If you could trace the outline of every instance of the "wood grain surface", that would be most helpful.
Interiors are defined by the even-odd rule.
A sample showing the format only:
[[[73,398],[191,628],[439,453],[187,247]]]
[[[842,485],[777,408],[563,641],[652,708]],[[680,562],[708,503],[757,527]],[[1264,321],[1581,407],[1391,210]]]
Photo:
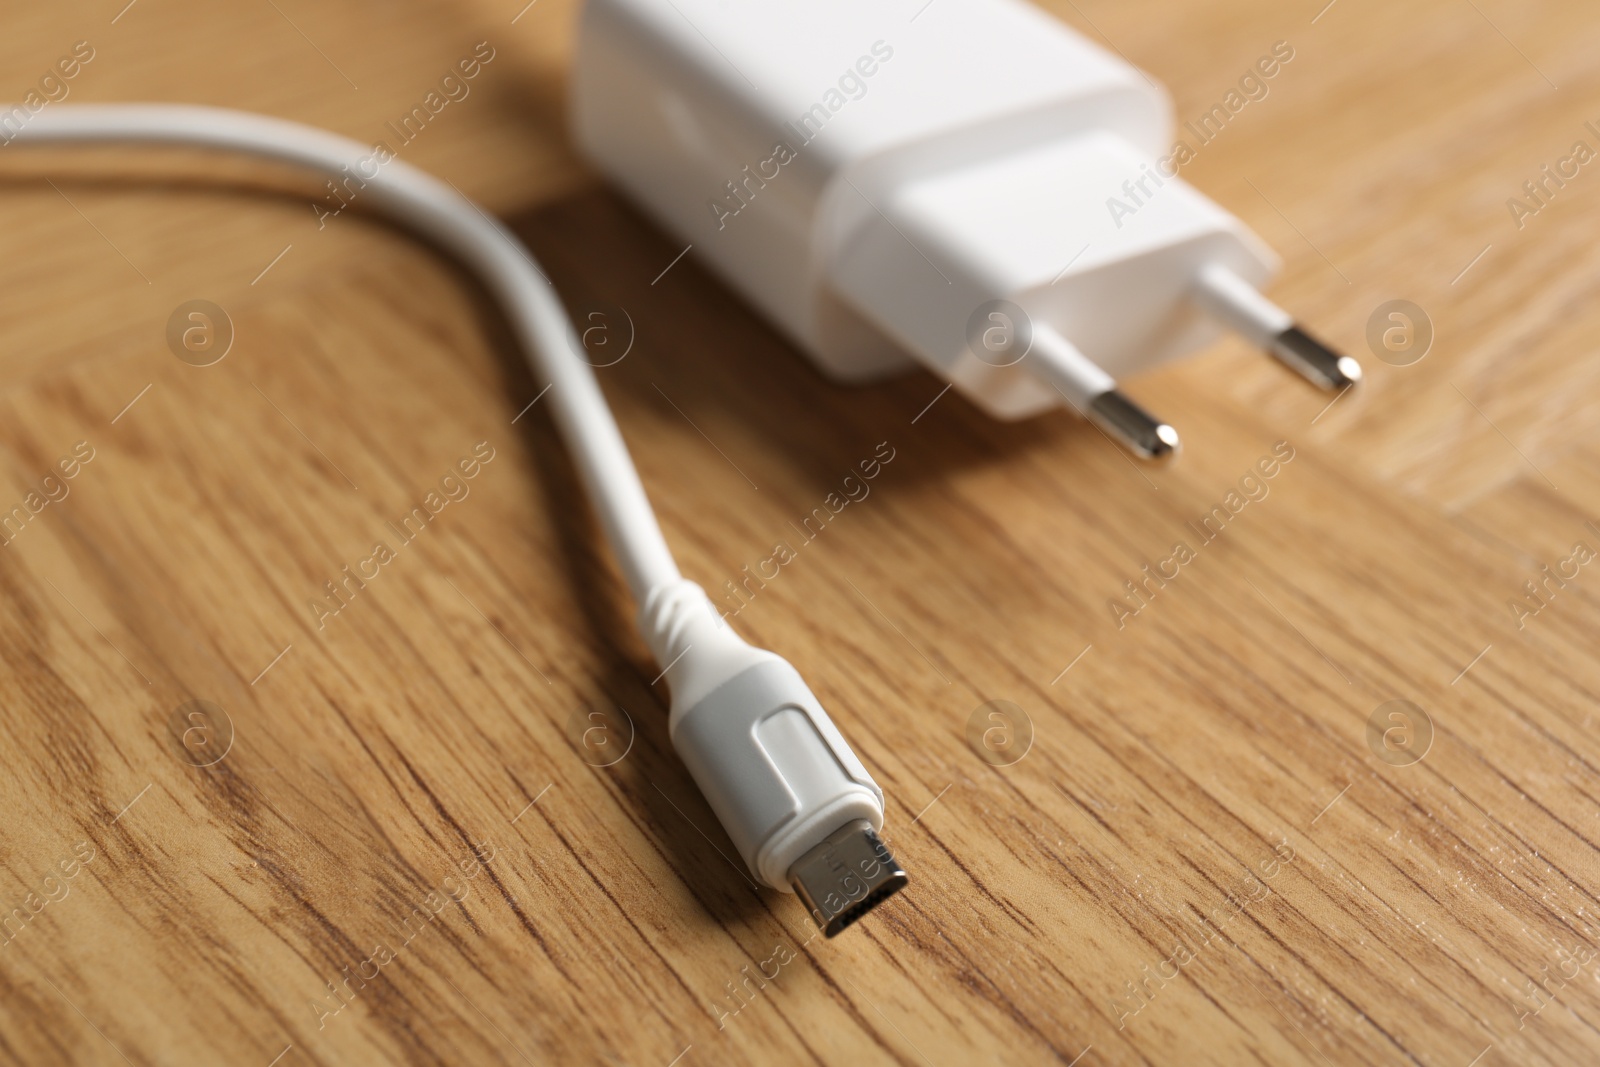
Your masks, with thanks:
[[[684,569],[722,600],[745,635],[793,659],[888,794],[888,838],[913,884],[846,935],[824,942],[792,898],[754,886],[666,740],[663,688],[630,623],[633,610],[537,394],[492,305],[452,263],[354,208],[318,226],[314,180],[200,153],[0,149],[0,746],[0,1060],[22,1064],[905,1064],[1576,1064],[1600,1061],[1600,665],[1600,249],[1600,162],[1531,198],[1523,187],[1600,137],[1600,24],[1591,4],[1501,0],[1050,0],[1050,10],[1169,86],[1181,121],[1204,115],[1280,40],[1294,56],[1183,172],[1283,253],[1276,299],[1366,362],[1368,382],[1332,403],[1236,340],[1129,386],[1182,430],[1188,451],[1169,468],[1139,467],[1067,416],[998,426],[922,373],[859,390],[833,386],[690,257],[617,197],[577,160],[561,123],[575,6],[570,0],[364,3],[73,0],[6,11],[0,96],[22,97],[82,40],[95,54],[66,85],[69,101],[172,100],[249,107],[375,141],[482,41],[495,58],[402,152],[510,221],[575,310],[625,310],[633,348],[600,375]],[[168,349],[168,318],[195,298],[224,308],[234,340],[220,363],[193,367]],[[1374,359],[1368,325],[1394,299],[1423,309],[1432,346]],[[869,488],[808,540],[796,526],[877,453],[892,455]],[[796,557],[764,584],[745,576],[783,542]]]

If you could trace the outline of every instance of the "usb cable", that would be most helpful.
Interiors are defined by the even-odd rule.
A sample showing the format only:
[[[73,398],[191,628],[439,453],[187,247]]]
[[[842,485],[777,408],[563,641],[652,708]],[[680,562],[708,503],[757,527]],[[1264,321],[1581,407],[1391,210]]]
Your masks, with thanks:
[[[681,577],[618,428],[551,284],[513,234],[450,186],[395,158],[378,162],[368,148],[344,137],[287,121],[207,106],[131,105],[57,105],[34,115],[10,143],[168,144],[227,150],[298,165],[342,181],[354,175],[364,183],[362,201],[447,251],[478,276],[501,305],[536,376],[548,381],[548,405],[640,611],[636,624],[659,664],[664,665],[671,693],[670,735],[680,755],[753,874],[772,888],[797,893],[820,928],[831,937],[906,884],[906,876],[878,835],[884,816],[883,794],[793,666],[776,654],[750,646],[726,625],[700,586]]]

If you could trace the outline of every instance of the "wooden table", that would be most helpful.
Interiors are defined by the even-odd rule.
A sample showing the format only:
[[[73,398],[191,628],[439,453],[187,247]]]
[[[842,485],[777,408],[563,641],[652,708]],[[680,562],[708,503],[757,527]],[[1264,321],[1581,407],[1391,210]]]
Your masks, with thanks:
[[[1583,3],[1065,0],[1047,6],[1169,85],[1184,121],[1205,113],[1279,40],[1295,55],[1183,173],[1276,245],[1287,265],[1272,294],[1366,362],[1368,383],[1332,403],[1236,340],[1132,383],[1130,392],[1179,424],[1188,450],[1174,467],[1138,467],[1068,416],[995,425],[922,373],[861,390],[834,387],[693,259],[651,225],[587,171],[565,139],[561,107],[576,6],[564,0],[342,5],[100,0],[19,8],[0,43],[5,95],[19,96],[86,40],[69,101],[176,100],[246,107],[377,140],[482,41],[495,58],[402,152],[510,220],[575,309],[624,308],[637,334],[628,358],[599,372],[685,571],[721,596],[885,442],[894,457],[858,500],[742,604],[735,625],[797,663],[889,796],[889,841],[913,875],[911,888],[838,940],[815,939],[794,899],[754,887],[667,742],[658,672],[631,630],[630,604],[528,375],[487,298],[449,262],[356,209],[318,224],[322,189],[304,177],[195,153],[0,149],[0,514],[0,728],[4,746],[0,1059],[26,1064],[789,1063],[1573,1064],[1600,1058],[1599,673],[1600,503],[1600,163],[1529,201],[1521,186],[1600,137],[1600,23]],[[168,318],[195,298],[221,306],[235,334],[225,359],[200,368],[173,357]],[[1426,310],[1432,348],[1374,358],[1366,336],[1380,305],[1403,298]],[[392,532],[476,448],[489,455],[412,541]],[[968,744],[970,724],[1015,731],[997,766]],[[373,580],[346,581],[379,541],[401,545]],[[1163,585],[1144,578],[1181,540],[1194,557]],[[1198,526],[1220,504],[1229,521],[1209,540]]]

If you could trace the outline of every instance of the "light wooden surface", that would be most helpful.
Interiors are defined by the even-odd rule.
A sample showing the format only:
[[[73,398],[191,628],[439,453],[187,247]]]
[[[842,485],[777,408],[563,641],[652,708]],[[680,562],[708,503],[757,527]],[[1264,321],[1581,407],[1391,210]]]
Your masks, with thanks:
[[[70,100],[182,100],[248,107],[375,139],[481,40],[496,57],[404,154],[508,217],[574,307],[625,307],[638,333],[629,357],[600,373],[685,571],[715,590],[760,560],[884,441],[896,458],[736,619],[742,631],[797,663],[890,797],[889,836],[913,886],[839,940],[813,939],[793,899],[753,888],[667,742],[657,673],[629,628],[632,610],[541,407],[514,419],[538,393],[484,297],[447,261],[355,211],[318,229],[304,178],[185,153],[0,151],[0,511],[11,508],[81,441],[94,457],[0,552],[0,915],[0,1059],[25,1064],[730,1063],[1574,1064],[1600,1059],[1596,562],[1519,623],[1508,603],[1581,542],[1600,550],[1599,163],[1588,166],[1519,231],[1505,203],[1600,121],[1600,21],[1584,3],[1063,0],[1052,11],[1151,71],[1194,119],[1281,39],[1296,56],[1184,174],[1272,241],[1287,262],[1273,295],[1365,361],[1370,381],[1333,405],[1236,341],[1131,384],[1133,393],[1180,425],[1189,449],[1175,467],[1135,468],[1094,431],[1063,417],[995,426],[961,401],[921,374],[858,391],[832,387],[690,257],[652,283],[680,249],[584,170],[561,130],[562,87],[575,10],[566,0],[338,5],[73,2],[7,12],[1,95],[20,95],[80,39],[95,47]],[[322,629],[311,603],[482,441],[495,458]],[[204,369],[174,359],[163,336],[172,309],[196,297],[224,306],[237,332],[228,357]],[[1426,308],[1437,338],[1420,363],[1389,367],[1365,350],[1368,316],[1397,297]],[[1368,717],[1395,698],[1424,708],[1435,735],[1421,762],[1395,767],[1368,748]],[[991,699],[1021,706],[1035,736],[1020,762],[994,768],[967,746],[968,717]],[[1190,528],[1282,440],[1294,455],[1210,544]],[[1181,539],[1196,557],[1120,630],[1108,602]],[[181,706],[198,699],[223,708],[234,736],[224,758],[196,768],[227,731],[182,735]],[[625,744],[622,708],[637,731],[624,758],[607,767],[579,742],[591,711]],[[736,1002],[728,990],[761,967],[779,974]]]

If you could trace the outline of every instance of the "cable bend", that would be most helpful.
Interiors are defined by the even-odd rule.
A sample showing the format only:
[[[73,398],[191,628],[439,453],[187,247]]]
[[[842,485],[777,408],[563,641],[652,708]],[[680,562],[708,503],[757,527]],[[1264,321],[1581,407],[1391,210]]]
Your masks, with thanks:
[[[510,231],[449,185],[394,157],[379,163],[370,149],[351,139],[294,122],[228,109],[189,105],[111,104],[107,105],[54,105],[32,116],[7,144],[96,143],[148,143],[194,146],[239,152],[294,164],[342,179],[353,172],[363,183],[363,202],[441,247],[477,273],[502,306],[534,373],[547,379],[554,418],[637,603],[645,605],[654,589],[680,581],[680,575],[615,421],[559,299],[529,253]]]
[[[772,888],[798,893],[819,926],[830,938],[908,883],[906,875],[878,835],[884,821],[884,795],[795,668],[779,655],[748,645],[732,630],[700,587],[681,578],[617,427],[558,298],[531,258],[510,233],[445,183],[393,158],[379,164],[355,141],[293,123],[229,110],[170,105],[76,105],[40,111],[7,143],[156,142],[238,151],[305,166],[341,178],[351,169],[363,183],[362,200],[441,246],[477,272],[501,303],[536,374],[548,379],[553,414],[639,607],[638,626],[668,681],[672,705],[667,726],[672,742],[753,875]]]

